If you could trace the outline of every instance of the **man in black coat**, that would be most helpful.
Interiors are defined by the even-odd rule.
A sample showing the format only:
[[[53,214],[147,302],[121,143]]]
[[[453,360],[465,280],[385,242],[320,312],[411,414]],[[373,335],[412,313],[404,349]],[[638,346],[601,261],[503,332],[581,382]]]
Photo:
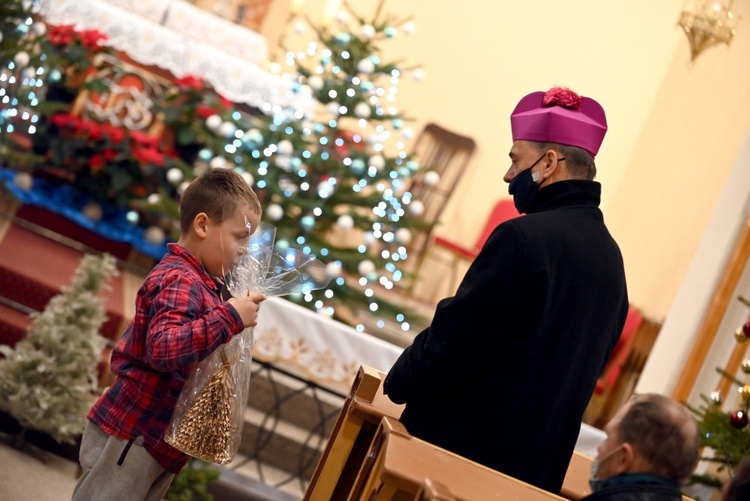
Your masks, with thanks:
[[[594,181],[595,157],[607,128],[604,111],[596,101],[556,87],[547,92],[535,92],[521,99],[511,117],[513,143],[510,153],[511,165],[504,177],[519,212],[527,214],[498,225],[465,275],[454,297],[443,299],[437,306],[432,323],[406,348],[387,376],[383,390],[395,403],[407,403],[401,420],[411,434],[511,476],[555,493],[559,492],[579,433],[582,417],[596,383],[620,335],[629,306],[621,252],[605,226],[599,206],[601,185]]]
[[[605,427],[607,437],[598,448],[598,454],[592,467],[590,483],[593,492],[585,501],[682,501],[681,487],[689,478],[699,460],[700,439],[697,423],[685,407],[663,395],[646,394],[634,397],[621,408]]]

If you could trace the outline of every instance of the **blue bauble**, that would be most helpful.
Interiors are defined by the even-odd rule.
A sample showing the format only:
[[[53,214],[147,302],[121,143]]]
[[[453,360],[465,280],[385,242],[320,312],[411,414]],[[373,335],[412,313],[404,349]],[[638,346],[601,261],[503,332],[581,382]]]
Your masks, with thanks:
[[[307,215],[308,216],[303,216],[300,221],[300,225],[303,230],[307,232],[309,232],[314,227],[315,223],[315,219],[313,216]]]
[[[358,176],[364,173],[366,166],[365,162],[361,159],[354,159],[351,164],[350,168],[352,172],[352,173]]]

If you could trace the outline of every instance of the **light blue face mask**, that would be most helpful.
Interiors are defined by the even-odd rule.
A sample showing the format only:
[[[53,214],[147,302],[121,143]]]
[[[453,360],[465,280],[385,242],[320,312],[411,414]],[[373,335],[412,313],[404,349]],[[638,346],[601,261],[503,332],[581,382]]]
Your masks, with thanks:
[[[621,444],[611,451],[603,458],[595,460],[592,464],[590,473],[589,484],[591,488],[592,492],[597,492],[601,490],[603,483],[608,479],[597,478],[597,476],[600,465],[613,456],[622,446]]]

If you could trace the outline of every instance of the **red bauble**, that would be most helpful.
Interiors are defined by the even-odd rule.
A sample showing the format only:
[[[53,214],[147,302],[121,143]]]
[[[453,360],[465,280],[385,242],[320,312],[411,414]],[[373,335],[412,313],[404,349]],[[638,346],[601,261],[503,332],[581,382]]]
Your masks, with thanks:
[[[742,327],[742,331],[745,336],[746,337],[750,338],[750,321],[747,321]]]
[[[734,427],[738,429],[742,429],[748,425],[748,416],[744,411],[740,410],[731,414],[730,419],[730,424]]]

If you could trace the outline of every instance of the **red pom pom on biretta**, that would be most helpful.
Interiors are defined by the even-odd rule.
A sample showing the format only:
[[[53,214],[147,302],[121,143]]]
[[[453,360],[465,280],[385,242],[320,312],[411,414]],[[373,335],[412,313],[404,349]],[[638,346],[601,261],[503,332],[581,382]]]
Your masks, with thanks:
[[[560,106],[568,109],[577,110],[579,109],[581,102],[581,96],[567,88],[559,87],[554,87],[545,93],[542,102],[543,107]]]
[[[554,87],[546,92],[534,92],[522,98],[511,115],[511,124],[513,140],[525,140],[541,142],[550,142],[579,147],[586,150],[593,156],[597,154],[607,130],[606,116],[600,104],[591,98],[583,97],[569,89],[561,87]]]

